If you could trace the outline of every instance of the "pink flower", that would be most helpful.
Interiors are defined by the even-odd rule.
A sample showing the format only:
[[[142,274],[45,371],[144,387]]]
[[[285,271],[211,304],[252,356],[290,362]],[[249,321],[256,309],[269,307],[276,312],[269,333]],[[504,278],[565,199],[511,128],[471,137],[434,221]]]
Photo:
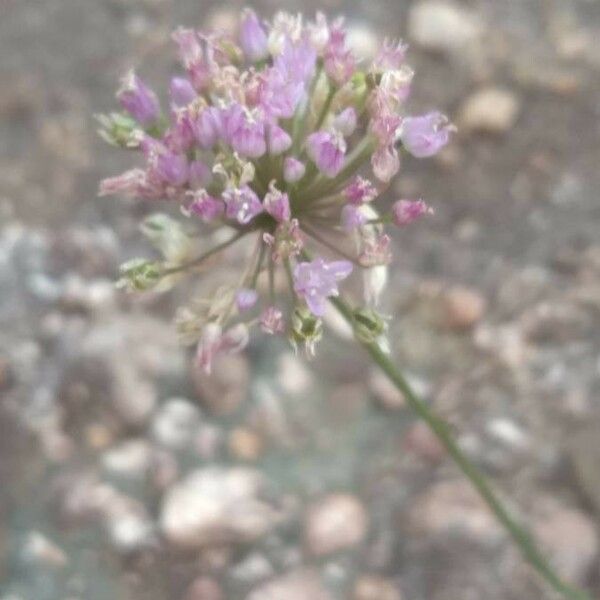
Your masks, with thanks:
[[[364,240],[365,244],[362,252],[359,258],[359,263],[364,267],[373,267],[388,264],[391,260],[392,256],[391,251],[391,238],[386,234],[379,234],[376,236],[371,238],[367,238]]]
[[[123,109],[127,111],[140,125],[145,126],[151,125],[157,120],[160,115],[160,107],[158,99],[155,93],[136,75],[134,71],[131,71],[123,78],[121,87],[117,94],[117,97]]]
[[[258,293],[255,289],[247,288],[242,288],[237,291],[235,298],[237,308],[239,312],[245,312],[249,310],[254,307],[258,300]]]
[[[305,165],[300,161],[293,157],[287,157],[284,161],[284,180],[288,183],[294,183],[300,180],[304,176],[306,169]]]
[[[387,183],[392,179],[399,170],[400,166],[400,157],[395,147],[391,145],[389,146],[382,146],[375,151],[371,158],[371,162],[374,175],[381,181]]]
[[[182,154],[175,153],[159,142],[151,142],[147,141],[145,145],[148,159],[148,179],[158,184],[176,187],[181,187],[188,181],[189,171],[187,157]]]
[[[416,117],[406,117],[402,122],[400,129],[400,139],[404,147],[409,153],[418,158],[423,158],[433,156],[438,152],[449,142],[449,133],[455,129],[449,122],[447,118],[439,112],[435,111]]]
[[[223,127],[221,111],[212,105],[203,109],[197,114],[196,118],[193,122],[193,129],[196,139],[201,147],[205,149],[212,148],[221,136]]]
[[[271,123],[266,126],[267,136],[267,146],[270,155],[279,155],[288,150],[292,144],[292,140],[288,133],[276,124],[275,123]]]
[[[263,203],[265,209],[277,222],[289,221],[291,217],[291,213],[289,199],[287,194],[283,193],[275,187],[275,182],[271,181],[269,188],[269,192],[265,195]]]
[[[307,152],[309,156],[317,166],[327,177],[332,178],[336,176],[342,170],[345,160],[345,155],[347,147],[346,143],[342,135],[336,132],[317,131],[309,136],[306,143]]]
[[[266,153],[265,126],[264,120],[257,114],[253,114],[237,103],[230,106],[226,111],[224,117],[224,129],[226,140],[240,155],[253,158],[257,158]]]
[[[305,262],[297,264],[293,272],[295,292],[306,301],[309,309],[315,316],[324,316],[326,298],[338,296],[338,283],[348,277],[352,271],[352,263],[347,260],[328,262],[319,257],[310,262]]]
[[[283,332],[285,328],[282,311],[273,306],[269,306],[261,313],[260,320],[261,329],[266,333],[272,335]]]
[[[248,330],[245,324],[238,324],[227,331],[223,332],[222,327],[216,323],[208,323],[203,329],[196,351],[196,363],[205,373],[210,374],[212,369],[212,365],[216,357],[220,355],[237,353],[244,349],[247,345],[249,340]]]
[[[349,231],[353,231],[366,223],[367,218],[360,206],[349,204],[342,208],[341,215],[341,224],[344,230]]]
[[[369,202],[375,199],[380,194],[372,182],[360,176],[355,176],[350,183],[344,190],[344,194],[345,196],[351,204],[358,205]]]
[[[138,168],[129,170],[120,175],[102,180],[100,184],[99,191],[99,196],[116,195],[120,195],[127,198],[146,197],[150,196],[145,191],[149,191],[146,173],[144,170]],[[160,190],[156,190],[156,196],[160,196]]]
[[[346,46],[346,33],[343,27],[343,21],[339,19],[331,26],[328,43],[325,48],[324,57],[324,65],[327,75],[339,86],[345,84],[352,76],[356,67],[356,61],[352,53]]]
[[[426,214],[433,214],[433,210],[422,200],[410,201],[412,200],[398,200],[393,204],[392,209],[393,221],[398,226],[408,225],[422,216]]]
[[[170,84],[169,93],[173,107],[184,107],[190,104],[197,97],[197,93],[188,79],[181,77],[173,77]]]
[[[213,52],[206,40],[202,44],[198,35],[194,30],[180,27],[173,33],[172,37],[178,46],[180,59],[189,76],[191,83],[197,91],[201,91],[205,89],[210,81],[211,75],[215,67]]]
[[[249,9],[244,9],[242,13],[240,29],[240,44],[246,58],[251,62],[257,62],[264,59],[269,55],[268,46],[268,40],[265,32],[255,12]]]
[[[357,126],[357,115],[355,109],[352,107],[348,107],[338,114],[333,121],[333,127],[342,133],[345,137],[349,137],[355,130]]]
[[[385,39],[382,47],[373,61],[372,70],[374,72],[382,72],[399,69],[405,61],[408,45],[403,43],[400,41],[396,42],[392,40]]]
[[[239,223],[243,225],[247,224],[257,215],[263,211],[263,207],[257,195],[249,186],[246,185],[240,188],[229,188],[223,193],[223,197],[226,208],[226,216],[230,219],[234,219]]]
[[[189,213],[199,216],[204,222],[210,222],[222,215],[224,211],[224,205],[222,201],[218,200],[211,196],[204,190],[198,190],[198,191],[191,193],[192,201],[188,207]]]

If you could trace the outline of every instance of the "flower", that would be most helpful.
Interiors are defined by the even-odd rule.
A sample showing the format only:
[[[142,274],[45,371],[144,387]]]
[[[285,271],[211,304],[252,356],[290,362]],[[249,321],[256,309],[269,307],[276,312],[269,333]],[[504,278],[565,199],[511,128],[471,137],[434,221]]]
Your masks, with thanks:
[[[249,223],[254,217],[263,211],[263,206],[255,192],[248,186],[234,189],[232,188],[226,190],[223,194],[223,198],[225,203],[226,209],[225,213],[228,218],[236,220],[240,224],[244,225]]]
[[[100,184],[99,195],[114,194],[151,202],[170,201],[189,219],[183,224],[171,217],[153,218],[160,231],[146,223],[141,229],[162,252],[160,260],[136,259],[122,267],[122,284],[129,290],[163,291],[192,272],[203,278],[203,297],[194,298],[178,312],[178,328],[186,342],[197,343],[197,365],[209,371],[215,356],[244,348],[251,328],[269,334],[284,333],[295,347],[303,345],[311,355],[323,333],[322,319],[328,299],[335,297],[355,266],[362,273],[363,295],[355,309],[355,332],[376,337],[382,329],[372,310],[386,286],[393,242],[386,232],[387,223],[406,226],[431,210],[422,200],[397,200],[389,210],[377,205],[382,188],[375,180],[389,184],[399,170],[403,156],[430,157],[447,143],[454,128],[440,112],[408,117],[403,109],[415,74],[407,63],[407,47],[402,42],[385,40],[370,65],[351,52],[343,19],[329,20],[320,12],[312,19],[279,11],[269,23],[250,9],[241,10],[238,33],[204,32],[179,27],[173,35],[181,67],[168,82],[169,111],[162,115],[156,94],[132,71],[124,78],[117,97],[123,111],[99,116],[102,137],[115,146],[129,148],[141,158],[141,164]],[[223,281],[229,270],[215,275],[205,266],[227,258],[231,246],[242,242],[230,269],[240,265],[240,272]],[[288,301],[281,298],[286,280]]]
[[[291,217],[291,212],[288,195],[282,192],[275,187],[275,182],[271,181],[269,188],[269,192],[265,195],[263,202],[265,210],[278,222],[289,221]]]
[[[283,332],[285,329],[283,314],[281,310],[273,306],[268,306],[262,313],[259,320],[261,328],[266,334],[273,335]]]
[[[448,143],[450,133],[454,128],[448,121],[448,119],[438,111],[434,111],[418,117],[406,117],[402,122],[399,135],[402,142],[403,146],[409,153],[418,158],[423,158],[432,156],[436,154]]]
[[[237,291],[235,298],[237,308],[240,312],[244,312],[254,307],[258,300],[258,292],[254,289],[246,288],[242,288]]]
[[[249,335],[247,327],[243,324],[239,324],[224,333],[221,325],[214,323],[208,323],[203,329],[202,334],[197,346],[196,353],[196,363],[205,373],[210,374],[214,360],[220,355],[237,353],[244,349],[248,343],[249,339]]]
[[[404,226],[409,224],[426,214],[433,214],[433,210],[422,200],[413,201],[409,200],[399,200],[394,203],[392,209],[393,221],[398,226]]]
[[[306,143],[307,153],[316,165],[327,177],[332,178],[339,174],[344,164],[345,155],[347,146],[343,137],[339,132],[333,131],[329,132],[323,131],[318,131],[309,136]]]
[[[151,125],[157,120],[160,115],[160,107],[158,99],[156,95],[132,70],[123,78],[121,87],[117,94],[117,98],[123,109],[127,111],[140,125],[145,126]]]
[[[197,97],[197,93],[188,79],[181,77],[173,77],[170,84],[169,93],[171,99],[172,105],[176,108],[184,107],[188,105]]]
[[[288,183],[294,183],[300,180],[304,175],[306,169],[304,164],[296,158],[292,157],[287,157],[284,161],[283,174],[284,180]]]
[[[249,9],[245,9],[242,13],[240,29],[240,44],[246,58],[251,62],[257,62],[268,57],[269,53],[267,36],[255,12]]]
[[[353,268],[352,263],[346,260],[327,262],[321,258],[317,258],[310,262],[299,263],[296,267],[293,274],[295,292],[305,300],[310,311],[317,316],[323,316],[325,309],[325,300],[330,297],[338,295],[338,283],[349,276]]]
[[[221,216],[224,211],[224,206],[223,202],[218,200],[211,196],[203,189],[191,194],[192,201],[187,210],[190,214],[199,216],[204,222],[210,222]]]

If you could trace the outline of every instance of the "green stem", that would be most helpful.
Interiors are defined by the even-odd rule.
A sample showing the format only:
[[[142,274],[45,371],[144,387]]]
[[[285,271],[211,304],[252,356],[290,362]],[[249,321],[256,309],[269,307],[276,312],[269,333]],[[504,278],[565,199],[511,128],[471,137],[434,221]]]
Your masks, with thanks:
[[[376,342],[361,342],[370,356],[393,384],[403,395],[408,404],[429,427],[446,449],[454,461],[476,489],[482,498],[519,548],[523,556],[549,585],[567,600],[592,600],[588,594],[569,585],[560,578],[542,554],[524,526],[513,517],[494,492],[483,473],[470,461],[454,440],[446,422],[435,414],[425,402],[417,395],[401,373]],[[351,326],[354,322],[353,310],[342,298],[330,298],[331,302]]]
[[[203,254],[195,258],[190,261],[177,266],[166,269],[162,272],[162,276],[169,275],[189,269],[198,266],[209,258],[230,246],[249,233],[249,230],[242,230],[236,234],[236,235],[212,248]]]

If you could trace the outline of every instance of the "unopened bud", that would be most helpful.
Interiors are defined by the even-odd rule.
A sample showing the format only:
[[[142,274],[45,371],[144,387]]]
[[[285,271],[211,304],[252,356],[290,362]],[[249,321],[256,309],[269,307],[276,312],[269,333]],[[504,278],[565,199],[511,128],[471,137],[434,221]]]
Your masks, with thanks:
[[[368,308],[362,308],[354,312],[354,329],[357,339],[362,342],[369,344],[375,342],[385,333],[387,326],[385,321],[382,316],[372,309]]]
[[[161,281],[163,274],[160,264],[156,262],[137,258],[139,259],[133,259],[121,265],[119,269],[121,276],[117,283],[117,287],[130,292],[145,291],[152,289]]]

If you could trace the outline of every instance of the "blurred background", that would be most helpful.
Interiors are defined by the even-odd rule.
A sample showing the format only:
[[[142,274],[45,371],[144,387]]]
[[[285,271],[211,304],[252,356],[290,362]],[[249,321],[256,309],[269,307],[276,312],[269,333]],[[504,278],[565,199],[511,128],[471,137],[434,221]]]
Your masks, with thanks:
[[[0,600],[510,600],[554,598],[523,564],[516,550],[436,441],[356,348],[330,335],[311,364],[271,340],[256,340],[245,355],[222,360],[210,381],[190,372],[187,352],[178,346],[171,321],[177,296],[127,298],[113,288],[116,268],[126,258],[148,252],[137,230],[141,208],[112,199],[96,199],[97,181],[126,169],[131,159],[97,139],[93,114],[112,110],[119,77],[131,66],[161,91],[176,60],[169,36],[174,25],[234,27],[243,3],[194,0],[0,0]],[[391,197],[424,197],[437,214],[396,236],[396,257],[387,299],[394,355],[420,393],[451,423],[463,448],[525,519],[563,576],[600,594],[600,563],[597,526],[600,507],[600,74],[600,3],[594,0],[420,0],[291,2],[260,0],[253,5],[267,17],[277,9],[345,15],[358,52],[371,55],[384,36],[405,38],[417,74],[410,107],[417,112],[440,107],[460,127],[453,143],[433,161],[406,160]]]

